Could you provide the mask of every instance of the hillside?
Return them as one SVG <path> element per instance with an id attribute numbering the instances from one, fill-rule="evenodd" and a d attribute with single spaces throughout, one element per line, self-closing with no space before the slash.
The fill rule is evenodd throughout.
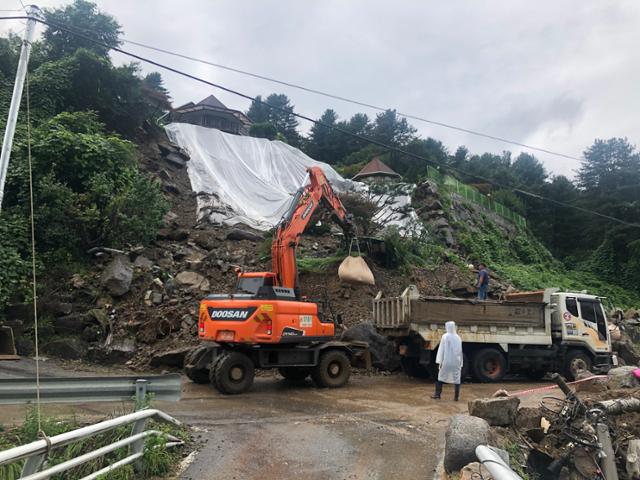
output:
<path id="1" fill-rule="evenodd" d="M 41 316 L 40 339 L 47 354 L 105 362 L 149 363 L 155 355 L 196 344 L 198 299 L 209 292 L 228 292 L 234 287 L 236 265 L 251 270 L 268 270 L 270 234 L 262 227 L 272 212 L 253 219 L 262 231 L 197 222 L 197 204 L 220 197 L 219 184 L 196 185 L 194 192 L 187 174 L 190 156 L 168 142 L 163 123 L 172 110 L 171 97 L 157 71 L 143 76 L 137 64 L 114 65 L 106 47 L 80 40 L 69 33 L 50 26 L 34 45 L 29 67 L 29 98 L 23 98 L 23 113 L 28 100 L 30 126 L 24 113 L 20 115 L 0 217 L 0 320 L 14 328 L 21 354 L 33 353 L 29 160 L 33 166 L 37 292 Z M 370 300 L 378 291 L 397 296 L 408 284 L 416 284 L 424 294 L 472 296 L 475 276 L 468 264 L 487 263 L 492 276 L 490 295 L 495 298 L 512 289 L 561 288 L 583 290 L 609 297 L 615 305 L 625 308 L 640 306 L 640 230 L 634 224 L 640 216 L 640 155 L 626 139 L 597 140 L 585 152 L 585 161 L 575 181 L 552 175 L 530 154 L 471 154 L 464 146 L 451 153 L 437 140 L 417 136 L 415 128 L 391 109 L 370 118 L 361 112 L 343 121 L 329 108 L 305 137 L 300 132 L 293 105 L 285 94 L 256 98 L 245 113 L 232 110 L 250 123 L 249 135 L 279 142 L 273 151 L 288 151 L 301 159 L 324 162 L 345 178 L 351 178 L 365 163 L 378 156 L 403 179 L 410 204 L 398 208 L 398 215 L 416 215 L 407 219 L 416 235 L 406 237 L 376 216 L 380 206 L 351 194 L 343 200 L 361 228 L 363 247 L 378 283 L 373 287 L 341 285 L 335 272 L 346 248 L 326 227 L 309 229 L 298 252 L 304 295 L 332 300 L 334 312 L 341 312 L 347 326 L 369 319 Z M 89 2 L 78 0 L 72 4 L 44 13 L 89 32 L 97 28 L 109 47 L 120 45 L 122 32 L 116 20 Z M 21 40 L 11 35 L 0 39 L 0 108 L 8 109 Z M 277 183 L 279 209 L 284 205 L 296 175 Z M 184 349 L 152 364 L 179 364 Z M 379 196 L 388 195 L 395 187 L 378 185 L 369 190 Z M 285 177 L 291 168 L 281 164 L 269 173 Z M 234 208 L 241 208 L 251 193 L 243 190 Z M 230 202 L 208 202 L 211 208 L 230 206 Z M 232 168 L 243 160 L 242 154 L 225 167 Z"/>

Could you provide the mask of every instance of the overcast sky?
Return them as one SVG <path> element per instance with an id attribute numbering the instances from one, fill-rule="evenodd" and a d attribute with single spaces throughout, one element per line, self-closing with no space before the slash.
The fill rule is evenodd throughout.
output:
<path id="1" fill-rule="evenodd" d="M 573 0 L 532 2 L 528 0 L 438 1 L 338 0 L 306 1 L 296 0 L 212 1 L 180 0 L 97 0 L 100 9 L 115 16 L 124 29 L 125 38 L 386 107 L 579 157 L 595 138 L 626 136 L 636 145 L 640 140 L 640 0 L 601 1 Z M 318 118 L 325 108 L 332 108 L 344 119 L 361 110 L 373 117 L 377 113 L 352 105 L 127 45 L 129 49 L 253 96 L 275 92 L 288 94 L 299 113 Z M 175 106 L 213 93 L 230 107 L 246 111 L 248 101 L 167 72 L 162 72 Z M 412 121 L 422 135 L 441 139 L 452 153 L 461 144 L 475 152 L 511 150 L 518 153 L 519 148 L 443 128 Z M 579 162 L 535 152 L 551 172 L 572 175 Z M 20 0 L 0 0 L 1 8 L 18 8 Z M 56 6 L 69 2 L 41 0 L 38 6 Z M 14 32 L 24 28 L 13 21 Z M 0 31 L 5 32 L 9 24 L 4 21 Z"/>

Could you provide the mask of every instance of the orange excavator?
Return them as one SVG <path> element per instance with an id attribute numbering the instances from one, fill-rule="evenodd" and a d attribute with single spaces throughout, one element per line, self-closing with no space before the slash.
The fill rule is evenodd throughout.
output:
<path id="1" fill-rule="evenodd" d="M 355 233 L 351 218 L 320 168 L 311 166 L 302 185 L 294 195 L 289 207 L 276 228 L 272 245 L 272 272 L 246 272 L 239 270 L 235 293 L 209 295 L 200 303 L 198 329 L 203 344 L 188 354 L 185 360 L 185 373 L 194 383 L 210 383 L 224 394 L 237 394 L 248 390 L 253 383 L 255 368 L 268 369 L 276 368 L 287 380 L 301 380 L 311 376 L 315 384 L 322 387 L 341 387 L 348 381 L 352 364 L 368 367 L 370 360 L 366 342 L 343 342 L 335 337 L 335 328 L 342 321 L 317 303 L 300 296 L 296 251 L 301 236 L 317 208 L 322 205 L 331 211 L 348 238 Z"/>

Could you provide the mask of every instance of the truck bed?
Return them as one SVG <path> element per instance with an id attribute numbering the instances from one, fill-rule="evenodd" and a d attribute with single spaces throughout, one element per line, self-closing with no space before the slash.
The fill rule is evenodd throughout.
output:
<path id="1" fill-rule="evenodd" d="M 536 329 L 545 329 L 545 303 L 518 301 L 478 301 L 474 299 L 463 299 L 443 297 L 425 297 L 411 298 L 406 296 L 374 299 L 373 316 L 376 327 L 383 329 L 401 329 L 408 328 L 410 324 L 424 325 L 441 324 L 451 320 L 456 322 L 457 326 L 468 326 L 489 325 L 499 327 L 524 327 Z"/>

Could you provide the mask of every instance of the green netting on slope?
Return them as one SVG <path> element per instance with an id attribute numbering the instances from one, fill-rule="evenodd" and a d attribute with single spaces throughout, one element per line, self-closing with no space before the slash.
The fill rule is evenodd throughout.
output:
<path id="1" fill-rule="evenodd" d="M 526 219 L 522 216 L 514 212 L 500 203 L 494 201 L 485 195 L 481 193 L 475 188 L 461 182 L 449 175 L 444 175 L 436 169 L 432 167 L 427 167 L 427 177 L 435 181 L 450 192 L 455 192 L 467 200 L 483 206 L 506 218 L 515 224 L 522 227 L 526 227 Z"/>

